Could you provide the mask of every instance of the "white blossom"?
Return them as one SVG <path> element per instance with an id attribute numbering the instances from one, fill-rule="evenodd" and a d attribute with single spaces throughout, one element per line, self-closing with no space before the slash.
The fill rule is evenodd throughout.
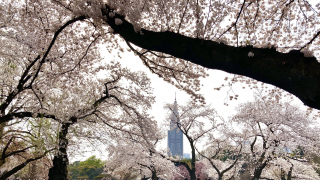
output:
<path id="1" fill-rule="evenodd" d="M 115 24 L 117 25 L 121 25 L 123 23 L 121 19 L 117 18 L 115 18 Z"/>
<path id="2" fill-rule="evenodd" d="M 116 15 L 115 14 L 114 12 L 109 12 L 109 17 L 112 18 Z"/>
<path id="3" fill-rule="evenodd" d="M 303 48 L 301 51 L 304 55 L 306 57 L 314 57 L 313 51 L 312 51 L 307 48 Z"/>

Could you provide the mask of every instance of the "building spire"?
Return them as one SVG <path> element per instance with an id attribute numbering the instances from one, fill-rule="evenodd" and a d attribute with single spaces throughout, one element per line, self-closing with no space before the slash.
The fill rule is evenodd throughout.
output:
<path id="1" fill-rule="evenodd" d="M 175 100 L 173 105 L 173 109 L 171 109 L 172 111 L 171 118 L 170 129 L 175 126 L 177 122 L 180 122 L 179 118 L 178 105 L 176 99 L 176 91 L 175 94 Z"/>
<path id="2" fill-rule="evenodd" d="M 175 93 L 175 102 L 176 100 L 176 91 Z"/>

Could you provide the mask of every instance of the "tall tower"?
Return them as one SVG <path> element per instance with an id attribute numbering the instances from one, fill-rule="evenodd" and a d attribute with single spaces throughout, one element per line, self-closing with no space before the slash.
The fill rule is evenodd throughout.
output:
<path id="1" fill-rule="evenodd" d="M 171 120 L 170 125 L 170 130 L 168 130 L 168 147 L 170 150 L 171 155 L 176 156 L 183 156 L 183 134 L 179 128 L 177 126 L 177 121 L 178 123 L 180 122 L 178 108 L 176 99 L 175 99 L 172 113 L 170 117 Z"/>

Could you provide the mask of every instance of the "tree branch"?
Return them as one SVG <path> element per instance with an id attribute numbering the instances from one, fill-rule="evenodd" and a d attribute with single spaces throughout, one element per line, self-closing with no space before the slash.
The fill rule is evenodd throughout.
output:
<path id="1" fill-rule="evenodd" d="M 50 118 L 54 120 L 61 121 L 54 116 L 56 115 L 52 115 L 44 113 L 37 113 L 34 117 L 32 112 L 19 112 L 17 113 L 12 113 L 5 115 L 1 117 L 0 118 L 0 124 L 6 122 L 7 122 L 17 117 L 18 118 L 33 117 L 37 118 L 41 118 L 45 117 L 46 118 Z"/>
<path id="2" fill-rule="evenodd" d="M 210 69 L 217 69 L 231 73 L 250 77 L 259 81 L 274 85 L 287 91 L 298 97 L 304 104 L 314 108 L 320 109 L 320 65 L 315 57 L 304 57 L 304 54 L 297 50 L 293 50 L 288 53 L 281 53 L 276 51 L 276 49 L 262 48 L 255 48 L 251 46 L 241 47 L 235 47 L 209 40 L 205 40 L 184 36 L 180 34 L 172 32 L 157 32 L 149 31 L 145 29 L 141 29 L 141 33 L 136 33 L 132 24 L 126 20 L 124 16 L 117 14 L 113 18 L 109 17 L 107 10 L 111 8 L 106 4 L 106 10 L 102 11 L 107 18 L 106 23 L 113 29 L 115 34 L 119 34 L 125 40 L 149 51 L 156 51 L 171 55 L 178 58 L 186 60 Z M 120 25 L 115 25 L 115 18 L 121 19 L 123 23 Z M 253 57 L 248 56 L 249 52 L 255 53 Z M 286 63 L 282 62 L 287 59 Z"/>
<path id="3" fill-rule="evenodd" d="M 4 174 L 3 173 L 0 177 L 0 180 L 5 180 L 10 177 L 10 176 L 14 174 L 23 168 L 29 163 L 36 160 L 40 159 L 45 156 L 47 156 L 45 155 L 53 150 L 55 149 L 51 149 L 46 151 L 45 151 L 43 155 L 33 158 L 27 160 L 23 163 L 17 166 Z"/>

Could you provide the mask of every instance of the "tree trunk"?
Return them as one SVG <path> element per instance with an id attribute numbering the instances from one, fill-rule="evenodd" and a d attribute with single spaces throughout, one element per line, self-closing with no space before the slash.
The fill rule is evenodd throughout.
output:
<path id="1" fill-rule="evenodd" d="M 158 178 L 156 172 L 157 171 L 152 171 L 152 180 L 154 179 L 158 180 Z"/>
<path id="2" fill-rule="evenodd" d="M 253 176 L 252 180 L 259 180 L 263 169 L 266 167 L 267 163 L 267 161 L 265 161 L 265 162 L 257 167 L 254 172 L 254 178 Z"/>
<path id="3" fill-rule="evenodd" d="M 287 180 L 291 180 L 292 178 L 292 174 L 293 166 L 289 168 L 291 169 L 289 170 Z"/>
<path id="4" fill-rule="evenodd" d="M 285 172 L 281 169 L 281 180 L 286 180 L 285 176 Z"/>
<path id="5" fill-rule="evenodd" d="M 67 153 L 68 139 L 66 138 L 68 131 L 68 127 L 71 125 L 68 123 L 63 123 L 61 129 L 59 133 L 59 146 L 58 153 L 55 157 L 54 155 L 53 164 L 53 168 L 52 166 L 49 170 L 49 180 L 66 180 L 68 171 L 67 173 L 68 158 Z"/>
<path id="6" fill-rule="evenodd" d="M 191 169 L 190 176 L 191 180 L 196 180 L 196 175 L 195 171 L 196 173 L 195 164 L 195 149 L 192 139 L 190 142 L 192 153 Z"/>
<path id="7" fill-rule="evenodd" d="M 4 137 L 3 136 L 4 127 L 8 124 L 5 122 L 1 123 L 0 124 L 0 137 Z M 2 139 L 1 140 L 2 142 Z"/>

